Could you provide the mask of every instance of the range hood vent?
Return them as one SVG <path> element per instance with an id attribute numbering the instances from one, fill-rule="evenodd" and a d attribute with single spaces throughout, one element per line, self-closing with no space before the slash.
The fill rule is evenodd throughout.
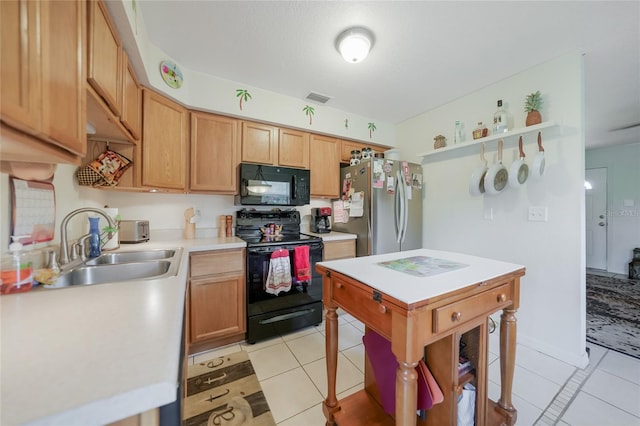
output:
<path id="1" fill-rule="evenodd" d="M 324 104 L 331 99 L 329 96 L 327 96 L 312 92 L 310 92 L 306 97 L 306 99 L 317 103 Z"/>

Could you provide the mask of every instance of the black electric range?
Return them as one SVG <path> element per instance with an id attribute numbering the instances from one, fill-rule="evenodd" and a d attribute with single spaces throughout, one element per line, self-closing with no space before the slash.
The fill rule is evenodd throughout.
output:
<path id="1" fill-rule="evenodd" d="M 247 329 L 247 342 L 252 343 L 275 336 L 282 335 L 305 327 L 319 325 L 322 320 L 322 278 L 315 270 L 315 263 L 321 262 L 323 254 L 323 244 L 321 238 L 300 233 L 300 212 L 294 209 L 284 210 L 277 209 L 266 210 L 242 209 L 236 213 L 236 236 L 247 242 L 246 271 Z M 273 253 L 280 250 L 287 250 L 289 257 L 291 278 L 291 289 L 274 294 L 266 290 Z M 296 280 L 295 267 L 295 253 L 302 246 L 308 246 L 311 279 L 302 281 Z M 278 235 L 265 235 L 267 229 L 272 229 L 280 228 Z"/>

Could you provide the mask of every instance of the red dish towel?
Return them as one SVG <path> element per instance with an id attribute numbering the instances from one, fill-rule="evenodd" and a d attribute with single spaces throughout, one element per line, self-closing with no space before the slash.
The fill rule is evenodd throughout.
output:
<path id="1" fill-rule="evenodd" d="M 296 246 L 294 249 L 294 269 L 297 282 L 298 281 L 307 281 L 311 280 L 310 258 L 309 251 L 309 246 L 304 245 L 302 246 Z"/>
<path id="2" fill-rule="evenodd" d="M 374 375 L 384 411 L 391 415 L 395 414 L 395 404 L 396 372 L 399 365 L 396 358 L 391 349 L 391 343 L 386 339 L 372 330 L 367 330 L 363 338 L 366 353 L 370 361 Z M 434 405 L 434 400 L 425 375 L 426 364 L 421 359 L 417 368 L 416 366 L 416 371 L 418 375 L 418 380 L 417 410 L 425 410 L 430 408 Z"/>

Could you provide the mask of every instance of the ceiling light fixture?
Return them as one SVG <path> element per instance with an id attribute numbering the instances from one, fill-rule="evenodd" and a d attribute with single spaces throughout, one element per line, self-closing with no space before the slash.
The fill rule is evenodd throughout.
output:
<path id="1" fill-rule="evenodd" d="M 350 63 L 357 63 L 362 61 L 368 56 L 369 52 L 373 45 L 374 40 L 373 33 L 368 29 L 361 27 L 355 27 L 346 30 L 339 35 L 336 41 L 336 47 L 337 49 L 345 60 Z"/>

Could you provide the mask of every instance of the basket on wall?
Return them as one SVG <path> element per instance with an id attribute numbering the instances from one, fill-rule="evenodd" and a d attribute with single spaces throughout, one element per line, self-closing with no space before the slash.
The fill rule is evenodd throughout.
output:
<path id="1" fill-rule="evenodd" d="M 121 177 L 128 168 L 132 166 L 132 161 L 121 154 L 107 149 L 94 160 L 84 166 L 79 167 L 76 173 L 79 185 L 85 186 L 98 187 L 105 186 L 112 187 L 117 185 Z"/>

